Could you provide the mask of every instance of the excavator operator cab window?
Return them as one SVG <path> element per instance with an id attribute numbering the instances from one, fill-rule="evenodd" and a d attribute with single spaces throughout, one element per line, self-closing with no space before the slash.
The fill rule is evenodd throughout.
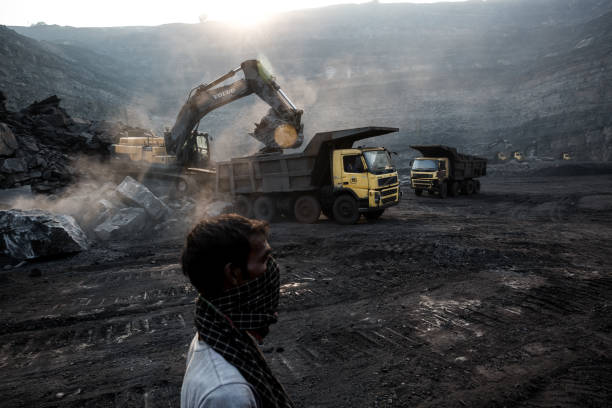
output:
<path id="1" fill-rule="evenodd" d="M 343 161 L 344 171 L 350 173 L 363 173 L 365 170 L 362 159 L 361 155 L 348 155 L 343 157 Z"/>
<path id="2" fill-rule="evenodd" d="M 199 134 L 196 138 L 197 147 L 200 154 L 202 154 L 206 155 L 208 151 L 208 139 L 207 135 L 203 134 Z"/>

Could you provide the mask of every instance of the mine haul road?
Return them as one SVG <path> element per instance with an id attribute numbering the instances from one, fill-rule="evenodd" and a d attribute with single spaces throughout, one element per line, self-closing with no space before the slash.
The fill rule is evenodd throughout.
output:
<path id="1" fill-rule="evenodd" d="M 607 174 L 576 177 L 483 178 L 481 195 L 451 198 L 416 197 L 406 185 L 402 204 L 387 211 L 379 221 L 342 227 L 322 217 L 318 224 L 306 225 L 283 221 L 272 224 L 271 242 L 283 272 L 279 323 L 274 326 L 263 350 L 272 367 L 299 407 L 492 407 L 609 406 L 612 395 L 612 176 Z M 114 242 L 68 258 L 35 263 L 0 273 L 0 391 L 2 406 L 178 407 L 187 346 L 193 334 L 193 291 L 181 273 L 178 257 L 183 241 L 183 234 L 152 241 L 146 237 L 128 242 Z"/>

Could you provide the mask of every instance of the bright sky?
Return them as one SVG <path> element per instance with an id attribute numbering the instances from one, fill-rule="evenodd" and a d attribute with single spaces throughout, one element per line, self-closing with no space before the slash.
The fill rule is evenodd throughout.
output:
<path id="1" fill-rule="evenodd" d="M 158 25 L 170 23 L 197 23 L 201 15 L 207 16 L 208 20 L 217 20 L 230 22 L 238 25 L 255 23 L 263 20 L 271 14 L 298 9 L 322 7 L 342 3 L 363 3 L 367 1 L 323 0 L 188 0 L 157 1 L 151 0 L 5 0 L 0 0 L 0 25 L 28 26 L 40 22 L 48 24 L 68 25 L 77 27 Z M 380 3 L 397 3 L 401 2 L 422 3 L 461 1 L 466 0 L 414 0 L 410 1 L 384 0 Z"/>

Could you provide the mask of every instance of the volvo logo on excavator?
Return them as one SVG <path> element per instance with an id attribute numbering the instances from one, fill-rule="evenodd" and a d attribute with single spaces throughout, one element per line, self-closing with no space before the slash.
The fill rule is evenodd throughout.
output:
<path id="1" fill-rule="evenodd" d="M 232 89 L 228 89 L 213 95 L 213 97 L 215 100 L 225 96 L 233 94 L 235 90 L 234 88 L 230 88 Z"/>

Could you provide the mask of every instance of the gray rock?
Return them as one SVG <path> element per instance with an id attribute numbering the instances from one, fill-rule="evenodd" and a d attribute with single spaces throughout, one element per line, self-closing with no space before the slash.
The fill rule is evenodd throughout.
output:
<path id="1" fill-rule="evenodd" d="M 0 123 L 0 156 L 9 156 L 13 154 L 18 147 L 17 141 L 11 129 L 4 123 Z"/>
<path id="2" fill-rule="evenodd" d="M 7 173 L 12 173 L 23 172 L 27 171 L 27 164 L 24 159 L 20 158 L 9 158 L 4 161 L 1 170 Z"/>
<path id="3" fill-rule="evenodd" d="M 146 187 L 129 176 L 128 175 L 116 189 L 117 193 L 129 203 L 143 208 L 149 216 L 158 221 L 164 218 L 170 213 L 170 209 Z"/>
<path id="4" fill-rule="evenodd" d="M 88 249 L 89 244 L 86 236 L 73 218 L 67 215 L 52 213 L 40 210 L 8 210 L 0 212 L 0 249 L 2 253 L 18 259 L 32 259 L 47 256 L 78 252 Z"/>
<path id="5" fill-rule="evenodd" d="M 147 217 L 144 209 L 140 208 L 124 208 L 120 210 L 94 229 L 96 236 L 102 240 L 125 238 L 132 236 L 137 233 L 141 232 L 147 225 Z"/>

